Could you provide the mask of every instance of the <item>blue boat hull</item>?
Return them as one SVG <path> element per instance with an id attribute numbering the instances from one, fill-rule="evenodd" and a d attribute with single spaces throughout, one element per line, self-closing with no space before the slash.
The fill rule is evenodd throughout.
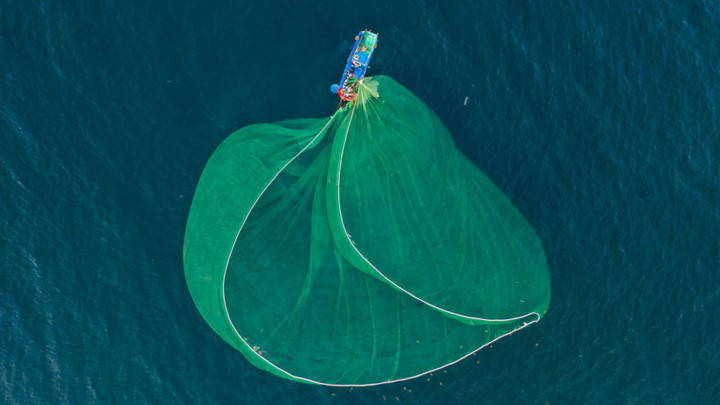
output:
<path id="1" fill-rule="evenodd" d="M 357 95 L 356 91 L 353 85 L 353 78 L 360 82 L 366 73 L 374 50 L 377 45 L 377 34 L 367 31 L 360 31 L 357 36 L 351 52 L 347 60 L 345 68 L 339 84 L 335 84 L 331 86 L 331 91 L 338 94 L 343 101 L 352 101 Z"/>

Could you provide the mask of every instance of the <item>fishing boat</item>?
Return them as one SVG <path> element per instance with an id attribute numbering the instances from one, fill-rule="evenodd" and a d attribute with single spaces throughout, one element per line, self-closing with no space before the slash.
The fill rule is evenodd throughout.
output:
<path id="1" fill-rule="evenodd" d="M 362 80 L 369 66 L 369 62 L 376 47 L 378 41 L 377 36 L 379 35 L 368 30 L 364 30 L 359 32 L 355 38 L 355 42 L 347 61 L 343 74 L 339 83 L 331 85 L 331 92 L 337 93 L 343 101 L 353 101 L 357 96 L 357 86 Z"/>

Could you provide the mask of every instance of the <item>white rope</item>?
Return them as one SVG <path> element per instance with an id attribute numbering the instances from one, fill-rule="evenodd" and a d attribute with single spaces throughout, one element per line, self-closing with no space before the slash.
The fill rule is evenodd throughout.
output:
<path id="1" fill-rule="evenodd" d="M 254 353 L 263 360 L 281 372 L 293 378 L 300 378 L 293 375 L 270 362 L 261 355 L 243 339 L 233 322 L 229 313 L 227 305 L 225 289 L 227 273 L 231 257 L 241 232 L 252 211 L 262 196 L 283 170 L 305 151 L 325 130 L 337 115 L 337 111 L 330 118 L 323 128 L 291 159 L 280 169 L 266 185 L 252 204 L 239 228 L 227 259 L 224 271 L 222 285 L 222 291 L 223 307 L 228 320 L 235 333 L 248 349 Z"/>
<path id="2" fill-rule="evenodd" d="M 357 248 L 351 240 L 346 228 L 342 214 L 340 195 L 340 185 L 343 156 L 350 127 L 349 123 L 343 142 L 338 166 L 337 179 L 337 202 L 340 220 L 346 238 L 350 245 L 361 258 L 370 266 L 386 281 L 399 290 L 419 301 L 437 310 L 445 313 L 451 315 L 470 320 L 475 320 L 487 322 L 508 322 L 522 319 L 537 313 L 531 312 L 524 315 L 502 319 L 494 319 L 475 317 L 461 314 L 439 307 L 420 298 L 403 288 L 386 276 L 365 257 Z M 354 107 L 350 117 L 350 124 L 352 121 L 355 108 Z"/>
<path id="3" fill-rule="evenodd" d="M 457 363 L 498 340 L 539 321 L 541 316 L 536 312 L 532 312 L 522 317 L 510 318 L 506 320 L 514 320 L 533 315 L 537 318 L 529 322 L 524 322 L 523 325 L 494 339 L 471 352 L 451 362 L 428 371 L 423 372 L 413 376 L 389 381 L 365 384 L 338 384 L 326 383 L 295 375 L 276 365 L 261 354 L 243 339 L 233 322 L 229 313 L 226 300 L 225 285 L 229 262 L 240 234 L 250 214 L 261 197 L 283 170 L 307 149 L 323 132 L 332 121 L 337 113 L 337 111 L 325 125 L 306 146 L 279 170 L 258 196 L 245 217 L 237 233 L 225 266 L 222 285 L 223 306 L 228 320 L 234 332 L 244 345 L 261 360 L 275 369 L 293 379 L 315 384 L 334 387 L 366 387 L 387 384 L 409 380 L 431 373 Z M 350 240 L 342 218 L 339 195 L 340 183 L 340 174 L 343 155 L 347 138 L 357 104 L 354 104 L 343 143 L 338 169 L 338 207 L 342 226 L 347 239 L 358 254 L 384 278 L 399 289 L 421 302 L 426 304 L 443 312 L 463 317 L 463 316 L 440 308 L 426 302 L 403 289 L 386 277 L 356 249 Z M 481 318 L 466 317 L 470 319 L 485 320 Z"/>

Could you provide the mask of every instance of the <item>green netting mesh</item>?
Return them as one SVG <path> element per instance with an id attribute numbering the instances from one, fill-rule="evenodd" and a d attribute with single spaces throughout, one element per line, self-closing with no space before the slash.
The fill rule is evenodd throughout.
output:
<path id="1" fill-rule="evenodd" d="M 370 53 L 374 47 L 377 40 L 377 34 L 368 32 L 366 32 L 363 36 L 363 37 L 359 46 L 360 49 L 366 48 L 365 53 Z"/>
<path id="2" fill-rule="evenodd" d="M 373 77 L 361 83 L 358 98 L 329 118 L 288 121 L 248 126 L 232 134 L 212 155 L 199 181 L 188 219 L 184 251 L 187 284 L 197 307 L 212 328 L 256 366 L 280 376 L 304 382 L 338 385 L 376 384 L 410 378 L 451 364 L 493 341 L 540 319 L 550 302 L 549 274 L 541 242 L 511 202 L 456 148 L 446 128 L 423 102 L 389 77 Z"/>

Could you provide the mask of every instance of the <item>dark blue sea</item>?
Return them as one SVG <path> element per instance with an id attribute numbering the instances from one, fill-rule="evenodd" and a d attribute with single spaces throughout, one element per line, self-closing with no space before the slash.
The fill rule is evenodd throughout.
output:
<path id="1" fill-rule="evenodd" d="M 720 404 L 720 4 L 716 1 L 431 1 L 234 1 L 0 0 L 0 404 L 383 404 Z M 332 115 L 338 100 L 328 90 L 339 78 L 355 34 L 366 27 L 380 34 L 370 73 L 392 76 L 428 104 L 449 128 L 460 149 L 507 194 L 540 235 L 552 275 L 552 302 L 546 316 L 537 324 L 504 339 L 450 368 L 412 381 L 369 388 L 332 388 L 294 383 L 257 370 L 210 329 L 195 308 L 185 283 L 182 256 L 185 225 L 194 190 L 206 161 L 221 141 L 236 129 L 253 123 Z"/>

